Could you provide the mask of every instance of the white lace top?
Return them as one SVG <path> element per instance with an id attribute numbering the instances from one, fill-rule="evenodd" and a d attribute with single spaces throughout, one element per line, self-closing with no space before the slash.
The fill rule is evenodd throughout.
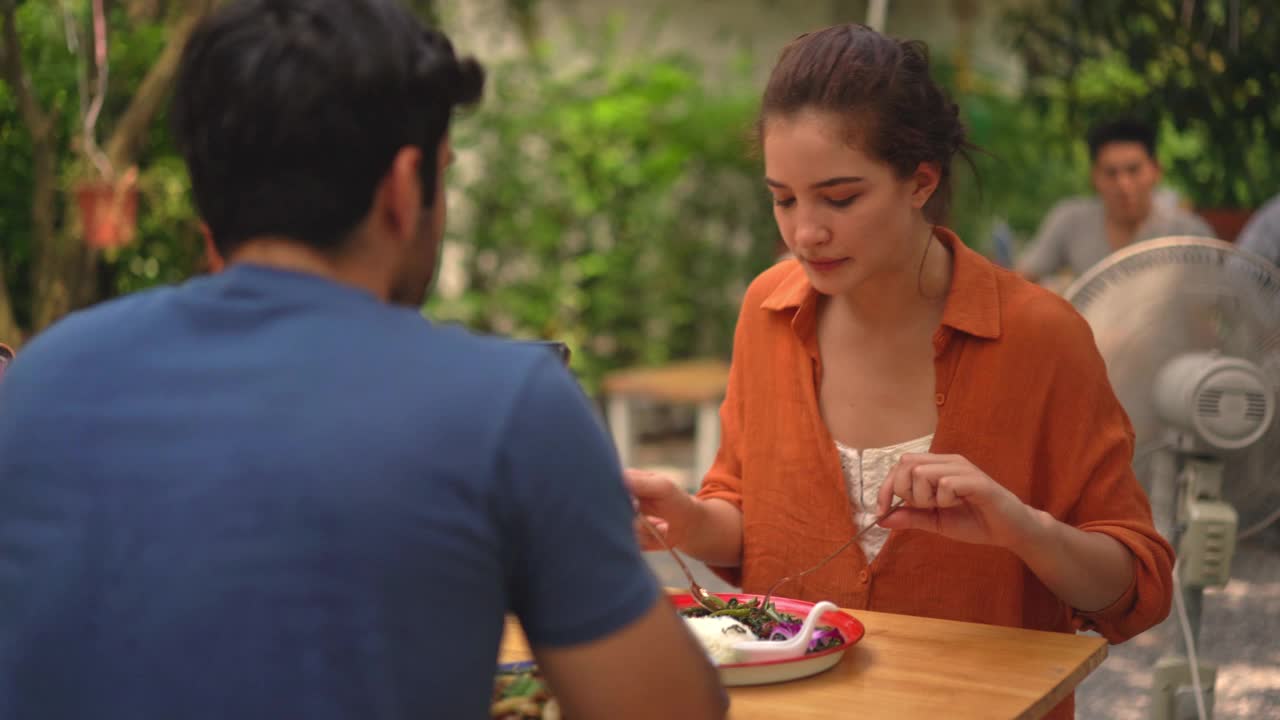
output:
<path id="1" fill-rule="evenodd" d="M 871 448 L 860 451 L 835 442 L 841 458 L 841 464 L 854 512 L 855 523 L 860 531 L 872 524 L 877 516 L 877 498 L 886 476 L 903 454 L 928 452 L 934 437 L 930 435 L 883 448 Z M 863 534 L 859 542 L 869 562 L 873 561 L 891 532 L 885 528 L 875 527 Z"/>

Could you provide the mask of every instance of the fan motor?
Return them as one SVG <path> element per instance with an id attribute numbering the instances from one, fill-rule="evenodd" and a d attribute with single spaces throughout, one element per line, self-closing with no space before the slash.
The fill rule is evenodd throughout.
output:
<path id="1" fill-rule="evenodd" d="M 1248 447 L 1262 438 L 1269 429 L 1275 413 L 1274 397 L 1270 394 L 1263 373 L 1251 363 L 1238 358 L 1226 357 L 1215 352 L 1186 353 L 1167 363 L 1156 376 L 1154 398 L 1156 409 L 1165 421 L 1194 435 L 1201 441 L 1218 450 L 1236 450 Z"/>

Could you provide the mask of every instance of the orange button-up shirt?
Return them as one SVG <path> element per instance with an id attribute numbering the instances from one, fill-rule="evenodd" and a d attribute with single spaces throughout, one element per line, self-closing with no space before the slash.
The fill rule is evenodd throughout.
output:
<path id="1" fill-rule="evenodd" d="M 856 544 L 820 570 L 790 583 L 780 594 L 812 601 L 829 600 L 846 607 L 1054 631 L 1095 629 L 1112 642 L 1120 642 L 1158 623 L 1169 613 L 1174 551 L 1153 527 L 1149 503 L 1131 468 L 1135 442 L 1132 428 L 1107 379 L 1106 370 L 1088 325 L 1065 300 L 994 265 L 967 247 L 951 232 L 939 227 L 937 235 L 953 256 L 952 277 L 940 327 L 934 335 L 937 423 L 931 452 L 962 455 L 1027 503 L 1080 530 L 1105 533 L 1128 547 L 1135 557 L 1135 582 L 1113 605 L 1098 612 L 1080 612 L 1063 603 L 1008 549 L 957 542 L 922 530 L 894 531 L 871 563 Z M 816 334 L 817 295 L 799 264 L 789 259 L 764 272 L 748 289 L 737 326 L 729 384 L 721 410 L 722 440 L 716 461 L 704 480 L 698 497 L 728 500 L 743 512 L 743 555 L 740 567 L 716 570 L 747 592 L 764 593 L 774 580 L 814 565 L 855 534 L 854 509 L 834 442 L 820 414 L 817 393 L 822 369 Z M 1054 709 L 1052 717 L 1071 718 L 1071 699 Z"/>

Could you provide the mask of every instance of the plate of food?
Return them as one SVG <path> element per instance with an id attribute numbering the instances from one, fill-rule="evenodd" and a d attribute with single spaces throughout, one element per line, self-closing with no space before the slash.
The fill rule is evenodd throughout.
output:
<path id="1" fill-rule="evenodd" d="M 816 603 L 774 597 L 766 609 L 759 606 L 764 597 L 758 595 L 718 593 L 713 596 L 725 606 L 713 613 L 699 605 L 687 592 L 668 595 L 674 607 L 717 667 L 723 684 L 730 687 L 779 683 L 817 675 L 838 664 L 848 649 L 863 637 L 865 630 L 860 622 L 843 611 L 835 610 L 822 613 L 804 654 L 784 660 L 741 662 L 735 645 L 746 640 L 786 641 L 798 632 Z M 495 677 L 490 717 L 499 720 L 561 720 L 560 708 L 533 661 L 499 664 Z"/>
<path id="2" fill-rule="evenodd" d="M 776 683 L 808 677 L 826 671 L 840 662 L 846 650 L 864 637 L 865 629 L 857 619 L 840 610 L 825 612 L 820 619 L 803 655 L 782 660 L 744 662 L 734 646 L 744 640 L 785 641 L 797 633 L 816 604 L 804 601 L 774 597 L 766 608 L 759 606 L 764 597 L 757 595 L 718 593 L 713 596 L 726 606 L 714 612 L 701 607 L 689 593 L 671 594 L 670 600 L 717 667 L 723 684 L 730 687 Z"/>
<path id="3" fill-rule="evenodd" d="M 499 665 L 495 677 L 491 704 L 490 717 L 499 720 L 562 720 L 557 700 L 552 696 L 535 663 L 528 661 Z"/>

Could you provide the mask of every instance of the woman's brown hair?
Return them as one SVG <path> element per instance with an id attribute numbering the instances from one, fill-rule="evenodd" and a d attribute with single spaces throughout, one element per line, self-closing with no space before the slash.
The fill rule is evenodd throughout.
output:
<path id="1" fill-rule="evenodd" d="M 900 177 L 908 177 L 923 162 L 937 163 L 941 172 L 940 184 L 923 210 L 928 221 L 941 224 L 946 220 L 951 194 L 951 164 L 957 152 L 972 164 L 967 151 L 975 147 L 969 142 L 957 107 L 930 75 L 928 46 L 921 41 L 893 39 L 863 25 L 847 24 L 801 35 L 783 49 L 766 85 L 756 135 L 762 143 L 767 121 L 773 117 L 790 117 L 809 109 L 829 113 L 844 120 L 847 140 L 876 158 L 890 165 Z"/>

